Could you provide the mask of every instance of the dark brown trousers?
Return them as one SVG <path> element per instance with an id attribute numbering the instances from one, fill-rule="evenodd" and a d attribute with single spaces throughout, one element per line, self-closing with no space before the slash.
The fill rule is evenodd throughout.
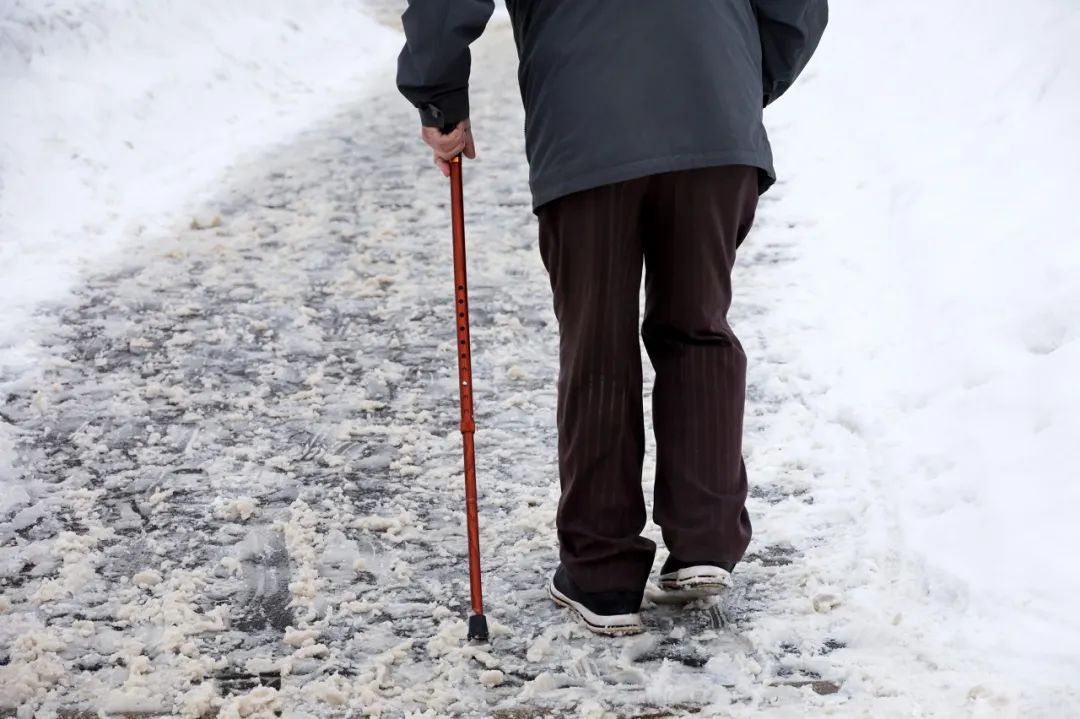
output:
<path id="1" fill-rule="evenodd" d="M 655 543 L 641 536 L 647 517 L 641 482 L 644 445 L 641 356 L 638 340 L 639 296 L 643 263 L 645 268 L 645 310 L 640 332 L 656 375 L 652 398 L 657 457 L 653 515 L 669 551 L 680 560 L 738 562 L 748 546 L 752 529 L 745 507 L 747 480 L 741 452 L 746 363 L 745 353 L 726 320 L 732 294 L 730 277 L 736 251 L 752 224 L 758 200 L 756 167 L 720 166 L 658 174 L 567 195 L 542 206 L 538 211 L 540 251 L 550 279 L 561 338 L 557 404 L 558 454 L 561 494 L 557 517 L 560 557 L 574 581 L 587 591 L 640 590 L 645 584 L 655 555 Z"/>

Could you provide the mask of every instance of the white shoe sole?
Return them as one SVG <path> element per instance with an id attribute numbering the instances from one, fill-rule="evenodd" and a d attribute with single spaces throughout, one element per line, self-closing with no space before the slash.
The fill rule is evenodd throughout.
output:
<path id="1" fill-rule="evenodd" d="M 664 596 L 661 601 L 690 601 L 702 598 L 722 595 L 732 587 L 732 578 L 730 573 L 722 568 L 706 565 L 697 565 L 660 575 L 658 585 Z"/>
<path id="2" fill-rule="evenodd" d="M 553 580 L 549 580 L 548 591 L 551 598 L 558 604 L 574 612 L 582 621 L 588 629 L 597 634 L 607 636 L 622 636 L 640 633 L 645 630 L 638 613 L 615 615 L 599 615 L 594 613 L 582 604 L 571 599 L 558 590 L 555 586 Z"/>

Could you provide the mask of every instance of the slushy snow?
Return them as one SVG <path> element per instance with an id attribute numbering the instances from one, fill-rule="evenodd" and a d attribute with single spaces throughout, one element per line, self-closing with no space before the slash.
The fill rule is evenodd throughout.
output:
<path id="1" fill-rule="evenodd" d="M 39 303 L 60 299 L 86 265 L 137 237 L 154 238 L 172 224 L 179 210 L 217 191 L 237 158 L 266 151 L 274 143 L 288 139 L 357 97 L 370 84 L 374 67 L 384 66 L 400 44 L 399 35 L 372 20 L 360 3 L 337 0 L 298 3 L 287 0 L 161 0 L 150 4 L 136 0 L 5 0 L 0 20 L 0 258 L 0 363 L 26 361 L 34 342 L 23 323 Z M 191 223 L 213 226 L 214 215 L 194 216 Z"/>

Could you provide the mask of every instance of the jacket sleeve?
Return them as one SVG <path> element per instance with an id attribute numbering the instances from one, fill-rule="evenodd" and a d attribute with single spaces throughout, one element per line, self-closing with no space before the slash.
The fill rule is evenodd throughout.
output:
<path id="1" fill-rule="evenodd" d="M 751 0 L 758 23 L 762 54 L 764 105 L 768 105 L 782 95 L 794 82 L 806 65 L 819 44 L 828 20 L 828 0 Z"/>
<path id="2" fill-rule="evenodd" d="M 400 92 L 419 109 L 422 125 L 435 127 L 452 126 L 469 117 L 468 86 L 471 62 L 469 46 L 483 31 L 494 10 L 494 0 L 410 0 L 402 17 L 406 38 L 405 45 L 398 57 L 397 84 Z"/>

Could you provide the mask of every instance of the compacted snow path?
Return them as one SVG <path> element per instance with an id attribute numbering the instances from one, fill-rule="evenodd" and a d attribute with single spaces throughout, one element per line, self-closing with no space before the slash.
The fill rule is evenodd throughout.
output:
<path id="1" fill-rule="evenodd" d="M 770 271 L 790 259 L 803 220 L 780 215 L 783 184 L 767 195 L 740 261 L 733 321 L 752 361 L 746 434 L 755 538 L 730 598 L 680 608 L 646 605 L 647 635 L 616 640 L 594 638 L 548 600 L 542 588 L 555 563 L 554 513 L 557 496 L 554 420 L 557 333 L 529 206 L 510 28 L 496 21 L 477 48 L 474 101 L 480 160 L 465 165 L 483 558 L 492 644 L 472 647 L 463 641 L 468 597 L 461 482 L 447 185 L 419 147 L 415 114 L 392 88 L 279 150 L 167 242 L 135 249 L 87 282 L 71 305 L 43 322 L 48 353 L 32 376 L 14 379 L 0 416 L 20 458 L 0 520 L 0 702 L 21 716 L 101 710 L 124 715 L 243 716 L 604 716 L 821 715 L 998 716 L 1024 706 L 1037 716 L 1043 698 L 1010 690 L 970 662 L 937 652 L 931 622 L 910 626 L 899 609 L 916 583 L 886 551 L 890 528 L 863 441 L 842 419 L 814 416 L 814 381 L 801 372 L 768 310 L 784 296 Z"/>

